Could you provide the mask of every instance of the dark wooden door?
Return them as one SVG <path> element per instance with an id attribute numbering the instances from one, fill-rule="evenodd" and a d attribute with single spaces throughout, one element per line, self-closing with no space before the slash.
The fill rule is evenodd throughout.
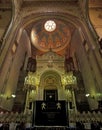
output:
<path id="1" fill-rule="evenodd" d="M 44 90 L 44 100 L 49 101 L 54 101 L 58 100 L 58 95 L 57 90 Z"/>

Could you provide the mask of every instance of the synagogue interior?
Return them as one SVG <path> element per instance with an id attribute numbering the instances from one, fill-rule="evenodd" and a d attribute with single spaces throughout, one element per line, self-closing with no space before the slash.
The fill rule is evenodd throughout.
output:
<path id="1" fill-rule="evenodd" d="M 28 129 L 41 130 L 62 130 L 71 129 L 76 130 L 98 130 L 102 129 L 102 0 L 0 0 L 0 124 L 9 124 L 12 122 L 27 123 L 31 124 Z M 97 129 L 92 129 L 91 127 L 91 122 L 97 122 Z M 82 122 L 84 125 L 84 129 L 81 127 L 79 129 L 78 122 Z"/>

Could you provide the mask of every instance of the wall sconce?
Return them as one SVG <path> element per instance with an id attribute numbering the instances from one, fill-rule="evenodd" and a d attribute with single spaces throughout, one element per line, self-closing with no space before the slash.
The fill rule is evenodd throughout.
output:
<path id="1" fill-rule="evenodd" d="M 84 96 L 88 97 L 90 96 L 90 95 L 89 93 Z"/>
<path id="2" fill-rule="evenodd" d="M 16 96 L 17 95 L 13 94 L 11 96 L 6 98 L 7 100 L 15 98 Z"/>
<path id="3" fill-rule="evenodd" d="M 0 98 L 4 97 L 4 94 L 0 94 Z"/>
<path id="4" fill-rule="evenodd" d="M 91 99 L 95 99 L 95 98 L 94 94 L 92 97 L 88 92 L 85 96 L 91 98 Z"/>

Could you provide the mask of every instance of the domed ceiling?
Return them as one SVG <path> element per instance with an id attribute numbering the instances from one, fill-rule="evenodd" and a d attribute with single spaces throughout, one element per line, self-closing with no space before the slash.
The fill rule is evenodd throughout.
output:
<path id="1" fill-rule="evenodd" d="M 50 50 L 51 50 L 57 53 L 60 52 L 61 52 L 61 53 L 65 51 L 65 48 L 67 48 L 71 40 L 71 34 L 73 30 L 73 26 L 72 28 L 71 25 L 64 23 L 63 21 L 57 20 L 53 19 L 55 20 L 43 20 L 39 21 L 33 25 L 32 29 L 31 30 L 31 37 L 32 47 L 34 47 L 41 51 L 42 53 L 47 52 Z"/>

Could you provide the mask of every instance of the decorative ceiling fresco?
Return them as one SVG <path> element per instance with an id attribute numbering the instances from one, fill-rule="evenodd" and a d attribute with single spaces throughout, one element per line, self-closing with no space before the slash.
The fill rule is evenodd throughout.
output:
<path id="1" fill-rule="evenodd" d="M 31 30 L 31 39 L 32 45 L 42 52 L 47 52 L 51 50 L 54 52 L 61 52 L 62 55 L 62 52 L 60 51 L 63 51 L 63 54 L 66 47 L 67 48 L 71 40 L 71 36 L 73 31 L 74 31 L 74 29 L 70 24 L 66 24 L 65 22 L 59 20 L 53 19 L 53 23 L 54 21 L 53 26 L 52 24 L 51 26 L 51 22 L 48 26 L 47 24 L 47 29 L 50 29 L 53 31 L 48 30 L 50 31 L 46 30 L 45 26 L 45 22 L 46 24 L 47 20 L 40 21 L 35 24 L 34 25 Z M 53 27 L 54 24 L 55 26 L 55 28 L 56 29 L 52 30 L 53 29 L 54 25 Z"/>
<path id="2" fill-rule="evenodd" d="M 51 49 L 55 52 L 62 54 L 60 55 L 64 54 L 65 48 L 66 47 L 69 45 L 71 39 L 72 31 L 73 30 L 71 26 L 61 21 L 57 20 L 54 19 L 55 22 L 57 26 L 55 31 L 51 32 L 47 32 L 44 28 L 44 24 L 46 21 L 47 20 L 39 21 L 35 24 L 32 23 L 30 30 L 28 28 L 27 30 L 31 35 L 31 31 L 33 36 L 34 38 L 31 38 L 32 46 L 32 55 L 35 55 L 35 53 L 43 54 L 41 53 L 46 52 L 50 49 Z M 89 0 L 89 13 L 91 21 L 94 27 L 100 38 L 102 38 L 102 4 L 102 0 Z M 9 20 L 11 18 L 11 0 L 0 0 L 0 8 L 3 9 L 3 10 L 0 11 L 0 39 L 2 39 L 2 37 L 5 31 L 8 26 L 10 20 L 7 21 L 5 18 L 6 16 Z M 22 2 L 25 1 L 26 1 L 28 5 L 28 3 L 34 1 L 40 1 L 38 0 L 22 0 Z M 17 1 L 15 0 L 19 4 L 21 3 L 21 0 Z M 16 3 L 16 8 L 20 7 L 17 4 Z M 67 1 L 71 1 L 72 0 L 65 0 Z M 73 0 L 74 2 L 77 0 Z M 7 11 L 3 11 L 5 9 Z M 31 37 L 30 34 L 29 37 Z M 7 5 L 9 5 L 10 3 L 10 6 Z M 34 40 L 35 38 L 36 40 Z M 37 49 L 39 50 L 36 50 Z"/>

